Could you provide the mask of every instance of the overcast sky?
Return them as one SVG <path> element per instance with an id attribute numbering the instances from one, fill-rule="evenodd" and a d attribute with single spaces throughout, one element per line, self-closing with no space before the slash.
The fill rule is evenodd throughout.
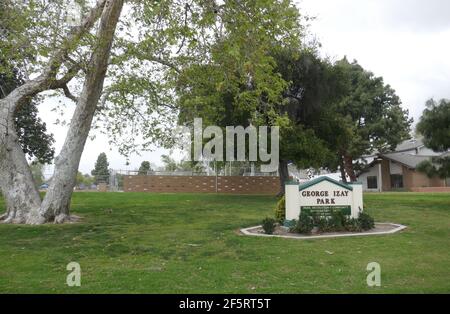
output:
<path id="1" fill-rule="evenodd" d="M 384 78 L 385 82 L 393 87 L 402 100 L 404 108 L 408 109 L 415 122 L 424 108 L 425 101 L 430 98 L 450 98 L 450 1 L 446 0 L 296 0 L 301 12 L 316 17 L 311 26 L 311 30 L 322 44 L 323 54 L 336 60 L 346 56 L 350 60 L 355 59 L 365 68 Z M 107 153 L 111 169 L 136 169 L 143 159 L 158 164 L 162 153 L 168 153 L 160 149 L 153 152 L 146 152 L 139 156 L 131 156 L 130 165 L 125 165 L 126 159 L 115 150 L 110 148 L 105 137 L 98 134 L 95 140 L 88 140 L 80 164 L 80 171 L 87 174 L 93 169 L 96 158 L 102 151 Z M 48 128 L 55 136 L 57 153 L 64 142 L 66 128 L 54 125 L 57 116 L 50 111 L 57 100 L 48 100 L 47 104 L 40 106 L 40 116 L 48 124 Z M 69 119 L 73 109 L 69 105 L 66 114 Z"/>

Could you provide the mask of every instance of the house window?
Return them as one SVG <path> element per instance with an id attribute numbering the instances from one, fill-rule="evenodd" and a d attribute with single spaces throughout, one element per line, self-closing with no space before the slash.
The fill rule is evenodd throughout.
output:
<path id="1" fill-rule="evenodd" d="M 367 185 L 368 189 L 375 189 L 379 188 L 377 186 L 377 176 L 368 176 L 367 179 Z"/>
<path id="2" fill-rule="evenodd" d="M 393 174 L 390 176 L 391 180 L 391 188 L 403 188 L 403 176 L 400 174 Z"/>

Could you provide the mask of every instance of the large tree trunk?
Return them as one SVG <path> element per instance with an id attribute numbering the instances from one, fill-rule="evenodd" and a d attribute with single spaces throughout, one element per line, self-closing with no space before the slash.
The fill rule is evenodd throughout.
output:
<path id="1" fill-rule="evenodd" d="M 123 5 L 123 0 L 112 0 L 106 3 L 101 19 L 97 35 L 100 41 L 91 58 L 83 88 L 73 115 L 65 142 L 59 155 L 55 160 L 55 168 L 53 177 L 41 208 L 41 214 L 47 222 L 53 220 L 59 224 L 70 218 L 69 211 L 71 198 L 75 184 L 80 160 L 91 126 L 92 122 L 103 87 L 104 79 L 106 74 L 111 47 L 116 27 Z"/>
<path id="2" fill-rule="evenodd" d="M 17 88 L 0 101 L 0 186 L 7 205 L 6 213 L 0 217 L 1 222 L 37 224 L 51 221 L 62 222 L 68 217 L 70 200 L 75 180 L 79 162 L 95 111 L 96 105 L 101 94 L 113 37 L 123 4 L 123 0 L 98 0 L 96 5 L 82 21 L 79 27 L 74 28 L 60 48 L 56 51 L 41 75 Z M 83 89 L 64 145 L 60 155 L 55 162 L 55 171 L 49 192 L 42 203 L 38 192 L 34 184 L 30 170 L 25 155 L 20 146 L 13 122 L 13 114 L 18 105 L 27 97 L 32 97 L 38 93 L 50 89 L 67 88 L 66 84 L 72 79 L 79 69 L 76 65 L 72 68 L 60 79 L 54 78 L 68 53 L 73 49 L 75 43 L 90 29 L 101 15 L 101 20 L 98 32 L 98 46 L 93 50 Z"/>
<path id="3" fill-rule="evenodd" d="M 15 131 L 13 116 L 13 112 L 14 104 L 5 100 L 0 103 L 1 117 L 5 119 L 0 119 L 0 187 L 6 201 L 7 207 L 6 213 L 0 217 L 0 220 L 5 223 L 28 223 L 30 216 L 35 216 L 38 212 L 41 202 L 39 194 L 34 184 L 31 172 Z"/>
<path id="4" fill-rule="evenodd" d="M 285 193 L 285 184 L 289 179 L 288 162 L 284 160 L 280 160 L 279 165 L 279 170 L 280 186 L 280 190 L 278 194 L 278 196 L 283 196 Z"/>
<path id="5" fill-rule="evenodd" d="M 27 83 L 16 88 L 4 98 L 0 100 L 0 187 L 6 202 L 6 213 L 0 217 L 0 221 L 4 223 L 35 223 L 35 219 L 38 215 L 41 201 L 38 191 L 33 180 L 31 170 L 27 162 L 26 157 L 20 145 L 14 122 L 14 113 L 18 106 L 27 100 L 27 98 L 43 90 L 48 84 L 48 79 L 46 73 Z"/>
<path id="6" fill-rule="evenodd" d="M 351 156 L 345 154 L 344 156 L 343 154 L 343 159 L 345 170 L 350 179 L 350 182 L 354 182 L 357 180 L 356 175 L 354 171 L 353 164 L 353 160 Z"/>

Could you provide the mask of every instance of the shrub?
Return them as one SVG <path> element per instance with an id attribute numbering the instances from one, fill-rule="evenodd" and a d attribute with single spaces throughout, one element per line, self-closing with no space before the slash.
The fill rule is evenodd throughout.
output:
<path id="1" fill-rule="evenodd" d="M 275 219 L 267 217 L 268 218 L 263 219 L 262 224 L 263 229 L 266 234 L 272 234 L 275 228 Z"/>
<path id="2" fill-rule="evenodd" d="M 311 217 L 307 214 L 303 212 L 299 214 L 299 219 L 293 229 L 294 232 L 305 234 L 310 234 L 314 226 L 314 223 L 312 217 Z"/>
<path id="3" fill-rule="evenodd" d="M 283 222 L 283 226 L 288 227 L 286 228 L 292 229 L 294 228 L 297 222 L 297 220 L 284 220 Z"/>
<path id="4" fill-rule="evenodd" d="M 275 210 L 275 218 L 278 222 L 282 223 L 285 219 L 285 196 L 283 196 L 277 203 Z"/>
<path id="5" fill-rule="evenodd" d="M 319 232 L 337 232 L 342 231 L 359 232 L 372 229 L 375 225 L 372 217 L 366 213 L 360 212 L 359 217 L 357 218 L 350 218 L 346 216 L 340 211 L 334 211 L 330 217 L 326 217 L 318 215 L 311 216 L 305 213 L 301 214 L 296 224 L 290 231 L 299 233 L 310 234 L 313 227 L 317 227 Z"/>
<path id="6" fill-rule="evenodd" d="M 345 225 L 345 229 L 350 232 L 358 232 L 362 231 L 359 219 L 353 218 L 349 218 L 348 220 L 347 218 Z"/>
<path id="7" fill-rule="evenodd" d="M 359 215 L 358 219 L 360 226 L 362 230 L 369 230 L 374 228 L 375 226 L 374 219 L 368 214 L 364 212 L 360 212 Z"/>
<path id="8" fill-rule="evenodd" d="M 329 224 L 333 230 L 334 231 L 341 231 L 345 230 L 345 226 L 347 219 L 344 214 L 340 211 L 333 211 L 331 216 L 329 219 Z"/>
<path id="9" fill-rule="evenodd" d="M 314 222 L 314 227 L 315 225 L 318 229 L 318 232 L 328 232 L 333 231 L 332 228 L 331 224 L 330 224 L 328 219 L 324 217 L 317 217 L 313 220 Z"/>

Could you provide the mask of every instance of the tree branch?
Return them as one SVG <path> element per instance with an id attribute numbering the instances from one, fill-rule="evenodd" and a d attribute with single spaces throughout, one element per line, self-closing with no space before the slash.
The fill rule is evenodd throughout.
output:
<path id="1" fill-rule="evenodd" d="M 82 67 L 78 64 L 74 64 L 71 68 L 69 68 L 65 75 L 61 78 L 57 80 L 52 81 L 50 85 L 49 86 L 50 89 L 53 89 L 64 88 L 79 71 L 81 68 Z"/>
<path id="2" fill-rule="evenodd" d="M 66 83 L 62 88 L 66 97 L 70 99 L 76 103 L 78 102 L 78 97 L 74 96 L 70 91 Z"/>
<path id="3" fill-rule="evenodd" d="M 136 54 L 135 57 L 139 60 L 146 60 L 152 62 L 158 63 L 165 66 L 170 68 L 179 73 L 181 72 L 179 68 L 173 63 L 169 61 L 159 57 L 152 55 L 149 54 L 145 54 L 145 52 L 141 52 L 143 53 Z M 127 54 L 127 52 L 124 53 L 119 55 L 114 55 L 112 59 L 116 58 L 120 60 L 122 56 Z M 111 64 L 115 62 L 116 61 L 112 60 Z"/>
<path id="4" fill-rule="evenodd" d="M 49 61 L 49 65 L 45 73 L 51 77 L 56 75 L 57 71 L 63 62 L 67 57 L 69 53 L 73 48 L 73 43 L 78 41 L 85 33 L 91 29 L 100 16 L 102 12 L 106 2 L 106 0 L 98 0 L 95 6 L 90 11 L 88 15 L 82 20 L 80 25 L 73 28 L 66 38 L 64 44 L 60 47 Z"/>
<path id="5" fill-rule="evenodd" d="M 11 104 L 14 112 L 16 105 L 26 98 L 34 96 L 38 93 L 48 89 L 61 88 L 71 80 L 75 74 L 69 71 L 63 79 L 55 81 L 54 80 L 59 69 L 62 64 L 67 58 L 70 51 L 74 49 L 74 44 L 91 29 L 100 16 L 107 0 L 98 0 L 96 4 L 84 18 L 79 26 L 73 28 L 66 38 L 61 46 L 49 60 L 48 65 L 36 79 L 31 80 L 16 88 L 5 98 L 4 97 L 5 103 Z M 52 87 L 56 85 L 60 87 Z"/>

